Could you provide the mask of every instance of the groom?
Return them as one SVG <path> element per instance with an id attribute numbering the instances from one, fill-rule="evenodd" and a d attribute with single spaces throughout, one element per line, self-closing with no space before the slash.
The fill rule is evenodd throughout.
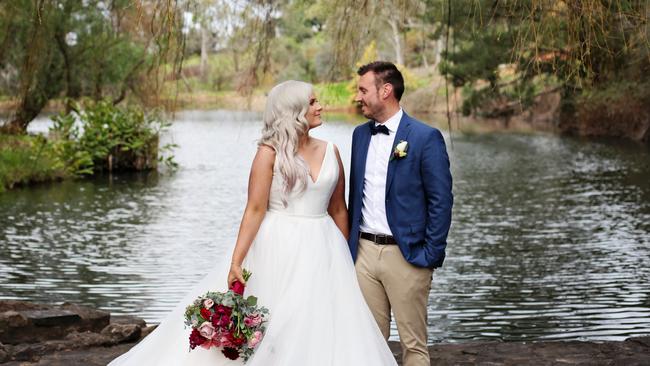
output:
<path id="1" fill-rule="evenodd" d="M 446 240 L 450 225 L 453 200 L 452 183 L 445 143 L 442 134 L 436 129 L 416 120 L 405 113 L 399 103 L 404 90 L 404 79 L 393 63 L 377 61 L 363 66 L 358 70 L 359 80 L 355 100 L 361 107 L 363 113 L 370 121 L 357 127 L 353 132 L 349 201 L 350 234 L 349 245 L 362 292 L 385 338 L 390 334 L 391 310 L 395 317 L 403 353 L 403 365 L 408 366 L 430 365 L 427 343 L 427 303 L 434 269 L 441 266 L 445 257 Z"/>

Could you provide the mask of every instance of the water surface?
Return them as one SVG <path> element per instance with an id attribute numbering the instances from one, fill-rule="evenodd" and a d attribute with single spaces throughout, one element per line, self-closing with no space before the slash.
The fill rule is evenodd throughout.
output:
<path id="1" fill-rule="evenodd" d="M 448 144 L 454 179 L 455 207 L 445 266 L 436 271 L 430 295 L 429 318 L 430 342 L 461 342 L 479 339 L 520 340 L 568 339 L 617 340 L 650 332 L 650 150 L 630 143 L 593 142 L 547 135 L 493 133 L 472 135 L 453 134 L 453 148 Z M 175 174 L 157 173 L 106 175 L 90 179 L 52 183 L 15 189 L 0 195 L 0 298 L 49 302 L 71 301 L 99 307 L 115 314 L 134 314 L 158 323 L 192 285 L 221 260 L 229 258 L 245 203 L 248 173 L 261 126 L 259 114 L 215 111 L 179 113 L 165 140 L 177 143 L 176 159 L 181 167 Z M 338 144 L 348 172 L 350 136 L 355 124 L 334 119 L 313 134 Z M 35 121 L 32 130 L 47 130 L 46 120 Z"/>

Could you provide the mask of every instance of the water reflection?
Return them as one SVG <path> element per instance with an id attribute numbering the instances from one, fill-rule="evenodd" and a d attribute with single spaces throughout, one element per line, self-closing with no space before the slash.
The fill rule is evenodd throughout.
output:
<path id="1" fill-rule="evenodd" d="M 650 152 L 648 148 L 602 142 L 592 142 L 541 135 L 487 134 L 455 136 L 451 154 L 456 202 L 447 262 L 435 275 L 430 298 L 430 341 L 455 342 L 477 339 L 528 340 L 553 339 L 622 339 L 633 335 L 650 334 L 650 268 Z M 175 156 L 182 168 L 174 175 L 156 173 L 101 176 L 89 180 L 69 181 L 18 189 L 0 195 L 0 297 L 52 302 L 73 301 L 101 307 L 116 313 L 133 313 L 158 322 L 192 284 L 230 253 L 244 206 L 249 169 L 261 125 L 259 115 L 250 113 L 214 112 L 183 112 L 165 138 L 181 145 Z M 352 123 L 334 121 L 317 130 L 316 135 L 338 144 L 348 170 Z M 47 123 L 39 120 L 32 128 L 45 131 Z"/>

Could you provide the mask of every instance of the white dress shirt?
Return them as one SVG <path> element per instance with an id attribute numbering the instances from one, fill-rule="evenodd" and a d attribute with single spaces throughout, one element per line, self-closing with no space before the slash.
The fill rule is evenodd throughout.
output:
<path id="1" fill-rule="evenodd" d="M 389 135 L 378 133 L 372 136 L 369 145 L 366 163 L 364 180 L 362 204 L 362 222 L 360 226 L 360 231 L 376 234 L 392 235 L 387 219 L 385 201 L 386 185 L 388 166 L 397 129 L 398 129 L 403 113 L 401 107 L 398 112 L 383 123 L 389 129 Z M 375 126 L 380 124 L 375 122 Z"/>

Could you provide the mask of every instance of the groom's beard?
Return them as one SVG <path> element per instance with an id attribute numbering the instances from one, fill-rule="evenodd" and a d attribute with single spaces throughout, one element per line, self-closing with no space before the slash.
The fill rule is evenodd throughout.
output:
<path id="1" fill-rule="evenodd" d="M 361 108 L 362 113 L 364 117 L 370 119 L 374 119 L 374 115 L 371 110 L 371 109 L 367 104 L 363 103 L 359 103 L 359 105 Z"/>

